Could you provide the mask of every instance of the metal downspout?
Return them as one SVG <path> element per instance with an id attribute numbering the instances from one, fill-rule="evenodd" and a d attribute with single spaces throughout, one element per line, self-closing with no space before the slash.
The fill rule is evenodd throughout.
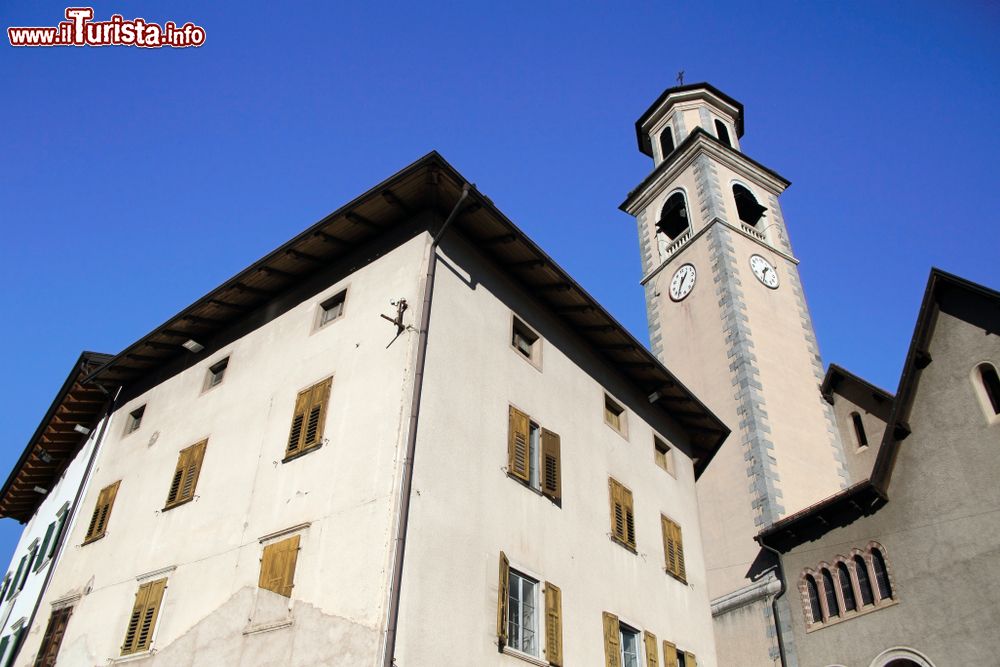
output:
<path id="1" fill-rule="evenodd" d="M 783 596 L 786 591 L 785 575 L 782 564 L 781 555 L 778 551 L 760 542 L 760 546 L 764 549 L 774 554 L 777 560 L 777 572 L 780 585 L 779 592 L 772 599 L 772 615 L 774 623 L 779 652 L 780 662 L 782 667 L 787 666 L 784 644 L 782 637 L 780 620 L 778 615 L 777 600 Z"/>
<path id="2" fill-rule="evenodd" d="M 429 324 L 437 259 L 437 248 L 443 235 L 458 213 L 474 186 L 466 183 L 459 199 L 441 227 L 433 237 L 430 245 L 422 304 L 415 370 L 406 448 L 401 481 L 399 518 L 395 537 L 394 562 L 390 590 L 389 608 L 382 662 L 383 667 L 393 667 L 394 663 L 400 600 L 400 590 L 405 549 L 418 421 L 427 348 Z"/>
<path id="3" fill-rule="evenodd" d="M 47 569 L 43 583 L 30 616 L 24 626 L 24 631 L 19 642 L 13 649 L 8 664 L 14 664 L 25 642 L 26 636 L 33 624 L 45 593 L 47 590 L 53 574 L 69 535 L 72 521 L 77 513 L 84 489 L 89 484 L 89 478 L 109 422 L 121 390 L 120 386 L 114 396 L 109 400 L 103 421 L 78 489 L 72 503 L 67 511 L 73 514 L 66 517 L 66 521 L 58 538 L 54 554 Z"/>

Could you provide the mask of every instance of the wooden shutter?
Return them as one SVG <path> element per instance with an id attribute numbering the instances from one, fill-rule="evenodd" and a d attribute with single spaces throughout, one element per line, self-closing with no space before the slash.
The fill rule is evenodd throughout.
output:
<path id="1" fill-rule="evenodd" d="M 605 667 L 621 667 L 621 655 L 620 632 L 619 620 L 617 616 L 608 612 L 603 612 L 603 619 L 604 642 L 605 652 Z"/>
<path id="2" fill-rule="evenodd" d="M 54 667 L 62 639 L 72 612 L 72 607 L 66 607 L 54 611 L 50 617 L 39 652 L 34 663 L 34 667 Z"/>
<path id="3" fill-rule="evenodd" d="M 35 560 L 35 570 L 37 571 L 45 561 L 48 555 L 48 548 L 54 532 L 56 528 L 57 522 L 53 521 L 48 526 Z"/>
<path id="4" fill-rule="evenodd" d="M 546 640 L 546 657 L 550 665 L 557 667 L 561 667 L 563 663 L 561 605 L 561 589 L 547 581 L 545 587 Z"/>
<path id="5" fill-rule="evenodd" d="M 629 489 L 622 487 L 625 515 L 626 540 L 631 547 L 635 548 L 636 542 L 634 514 L 633 497 L 632 493 Z"/>
<path id="6" fill-rule="evenodd" d="M 509 593 L 509 561 L 504 552 L 501 550 L 499 560 L 499 578 L 498 593 L 497 616 L 497 632 L 499 647 L 501 648 L 506 645 L 508 637 L 507 634 L 507 624 Z"/>
<path id="7" fill-rule="evenodd" d="M 648 631 L 644 632 L 645 658 L 647 667 L 659 667 L 657 637 Z"/>
<path id="8" fill-rule="evenodd" d="M 59 515 L 58 522 L 58 526 L 48 555 L 50 558 L 54 556 L 65 528 L 65 525 L 69 512 L 68 502 L 65 510 Z"/>
<path id="9" fill-rule="evenodd" d="M 207 439 L 183 450 L 179 453 L 178 462 L 168 492 L 166 507 L 170 507 L 191 500 L 193 497 L 207 445 Z"/>
<path id="10" fill-rule="evenodd" d="M 530 424 L 528 416 L 515 408 L 510 406 L 509 417 L 508 460 L 508 472 L 523 481 L 528 482 L 530 477 L 529 460 L 529 450 Z"/>
<path id="11" fill-rule="evenodd" d="M 677 652 L 676 645 L 664 639 L 663 643 L 664 667 L 678 667 Z"/>
<path id="12" fill-rule="evenodd" d="M 555 501 L 561 501 L 561 443 L 559 435 L 542 428 L 541 438 L 542 462 L 541 488 L 544 495 Z"/>
<path id="13" fill-rule="evenodd" d="M 695 655 L 691 652 L 687 651 L 685 653 L 685 667 L 697 667 L 697 663 Z"/>
<path id="14" fill-rule="evenodd" d="M 84 542 L 84 544 L 100 538 L 104 536 L 116 496 L 121 480 L 119 480 L 101 490 L 88 529 Z"/>
<path id="15" fill-rule="evenodd" d="M 22 577 L 27 559 L 27 556 L 22 556 L 18 568 L 12 581 L 12 584 L 7 597 L 8 600 L 18 591 L 23 587 Z"/>
<path id="16" fill-rule="evenodd" d="M 620 541 L 624 541 L 625 537 L 625 524 L 624 509 L 622 497 L 622 487 L 614 478 L 609 478 L 609 488 L 611 531 L 612 536 Z"/>
<path id="17" fill-rule="evenodd" d="M 322 443 L 323 434 L 325 427 L 327 405 L 333 378 L 329 378 L 301 392 L 297 396 L 286 452 L 286 458 L 305 450 L 315 447 Z"/>
<path id="18" fill-rule="evenodd" d="M 683 549 L 683 544 L 680 526 L 665 516 L 661 515 L 661 523 L 664 545 L 665 564 L 667 571 L 686 582 L 686 570 Z"/>
<path id="19" fill-rule="evenodd" d="M 282 541 L 270 544 L 264 547 L 259 578 L 259 587 L 272 591 L 286 597 L 290 597 L 294 582 L 294 574 L 299 547 L 300 535 L 295 535 Z"/>
<path id="20" fill-rule="evenodd" d="M 136 593 L 134 605 L 130 617 L 122 647 L 122 655 L 143 651 L 149 648 L 155 627 L 167 580 L 165 578 L 140 585 Z"/>
<path id="21" fill-rule="evenodd" d="M 0 589 L 0 601 L 4 601 L 7 592 L 11 582 L 11 577 L 9 573 L 4 579 L 2 589 Z M 0 656 L 2 656 L 2 651 L 0 651 Z"/>

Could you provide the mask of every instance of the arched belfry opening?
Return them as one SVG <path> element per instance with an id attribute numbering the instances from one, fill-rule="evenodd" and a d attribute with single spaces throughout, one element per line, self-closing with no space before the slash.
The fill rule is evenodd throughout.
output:
<path id="1" fill-rule="evenodd" d="M 672 128 L 668 126 L 663 129 L 660 135 L 660 146 L 662 159 L 664 159 L 672 153 L 675 147 Z"/>
<path id="2" fill-rule="evenodd" d="M 755 227 L 762 218 L 764 213 L 768 209 L 760 204 L 749 189 L 739 184 L 733 184 L 733 193 L 736 204 L 738 215 L 741 221 L 751 226 Z"/>
<path id="3" fill-rule="evenodd" d="M 672 240 L 676 238 L 689 227 L 689 216 L 685 198 L 682 192 L 678 191 L 668 197 L 661 211 L 660 218 L 656 225 L 659 231 Z"/>

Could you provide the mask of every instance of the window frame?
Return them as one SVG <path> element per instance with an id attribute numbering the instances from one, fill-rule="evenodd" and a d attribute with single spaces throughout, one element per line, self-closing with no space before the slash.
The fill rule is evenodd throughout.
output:
<path id="1" fill-rule="evenodd" d="M 849 418 L 851 421 L 853 429 L 855 442 L 857 450 L 864 450 L 868 448 L 869 443 L 864 425 L 863 420 L 859 412 L 855 410 L 850 413 Z"/>
<path id="2" fill-rule="evenodd" d="M 1000 423 L 1000 387 L 991 387 L 992 382 L 987 379 L 987 372 L 991 373 L 1000 381 L 1000 370 L 995 363 L 990 360 L 982 360 L 974 365 L 971 372 L 971 377 L 975 392 L 980 402 L 987 424 L 992 426 Z"/>
<path id="3" fill-rule="evenodd" d="M 604 399 L 602 417 L 605 424 L 622 437 L 627 440 L 629 439 L 628 432 L 628 416 L 626 407 L 619 401 L 612 397 L 610 393 L 603 391 Z M 618 425 L 614 424 L 609 421 L 609 413 L 613 413 L 616 407 L 618 411 L 616 414 Z"/>
<path id="4" fill-rule="evenodd" d="M 664 439 L 655 433 L 653 434 L 654 456 L 654 463 L 672 477 L 676 478 L 676 463 L 674 453 L 674 448 Z M 661 452 L 660 444 L 666 450 Z"/>
<path id="5" fill-rule="evenodd" d="M 124 427 L 123 438 L 128 436 L 136 432 L 140 429 L 145 416 L 145 411 L 147 407 L 148 403 L 143 403 L 143 404 L 134 409 L 129 411 Z"/>
<path id="6" fill-rule="evenodd" d="M 50 615 L 33 665 L 36 667 L 42 667 L 44 658 L 51 657 L 47 654 L 53 653 L 51 656 L 53 660 L 52 664 L 56 664 L 62 641 L 65 635 L 66 629 L 73 613 L 73 606 L 69 605 L 58 607 L 53 609 Z M 57 638 L 53 641 L 52 636 L 54 632 L 53 623 L 57 621 L 62 622 L 62 628 L 60 633 Z"/>
<path id="7" fill-rule="evenodd" d="M 348 285 L 334 291 L 327 297 L 318 303 L 318 308 L 315 323 L 314 330 L 317 331 L 325 328 L 332 324 L 345 318 L 349 289 Z M 327 319 L 326 314 L 332 310 L 332 309 L 339 304 L 339 312 L 334 316 Z"/>
<path id="8" fill-rule="evenodd" d="M 329 419 L 334 375 L 330 375 L 297 392 L 293 407 L 290 425 L 285 440 L 284 456 L 281 460 L 282 464 L 290 462 L 319 449 L 325 444 L 326 426 Z M 316 419 L 316 432 L 313 441 L 306 440 L 309 430 L 309 423 L 312 411 L 318 404 L 320 409 Z M 295 438 L 295 448 L 292 447 L 292 438 L 298 428 Z M 301 422 L 295 424 L 301 415 Z"/>
<path id="9" fill-rule="evenodd" d="M 507 476 L 534 492 L 545 497 L 561 508 L 562 501 L 561 484 L 563 465 L 561 459 L 561 435 L 541 426 L 540 422 L 513 404 L 508 405 L 507 460 L 503 469 Z M 525 452 L 527 471 L 526 476 L 522 476 L 516 466 L 518 423 L 525 420 L 528 426 L 526 435 Z M 537 439 L 531 436 L 537 433 Z"/>
<path id="10" fill-rule="evenodd" d="M 620 659 L 622 667 L 629 667 L 625 661 L 626 653 L 625 638 L 626 634 L 630 635 L 634 637 L 635 645 L 635 663 L 636 667 L 644 667 L 644 644 L 642 631 L 636 628 L 632 624 L 622 621 L 619 617 L 619 639 Z"/>
<path id="11" fill-rule="evenodd" d="M 509 347 L 517 353 L 517 356 L 526 361 L 538 370 L 542 370 L 542 344 L 543 338 L 534 328 L 530 326 L 521 318 L 512 312 L 509 340 Z M 523 350 L 516 345 L 516 340 L 518 336 L 529 342 L 530 350 L 530 354 L 525 354 Z M 528 341 L 531 336 L 532 340 Z"/>
<path id="12" fill-rule="evenodd" d="M 228 366 L 232 355 L 228 355 L 207 367 L 205 380 L 202 392 L 205 393 L 219 386 L 223 383 L 228 372 Z"/>
<path id="13" fill-rule="evenodd" d="M 518 567 L 510 566 L 508 573 L 507 603 L 506 638 L 505 648 L 517 654 L 536 659 L 542 659 L 544 652 L 544 645 L 545 633 L 541 629 L 540 616 L 544 614 L 544 610 L 540 615 L 540 592 L 543 586 L 541 578 L 530 574 Z M 536 654 L 523 649 L 523 635 L 518 647 L 513 645 L 511 619 L 513 596 L 513 581 L 515 577 L 520 581 L 519 594 L 523 593 L 523 583 L 527 581 L 532 585 L 531 595 L 533 604 L 533 626 L 532 631 L 534 637 Z M 523 622 L 523 611 L 518 617 L 519 622 Z M 519 606 L 523 607 L 523 600 L 518 598 Z"/>

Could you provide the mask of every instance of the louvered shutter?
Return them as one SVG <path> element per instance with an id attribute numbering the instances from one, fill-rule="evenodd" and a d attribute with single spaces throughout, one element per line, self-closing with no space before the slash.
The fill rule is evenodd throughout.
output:
<path id="1" fill-rule="evenodd" d="M 161 579 L 144 585 L 149 587 L 135 642 L 135 651 L 147 650 L 150 646 L 166 584 L 166 579 Z"/>
<path id="2" fill-rule="evenodd" d="M 299 546 L 300 535 L 296 535 L 281 541 L 265 546 L 262 555 L 259 579 L 259 587 L 277 593 L 286 597 L 290 597 L 294 582 L 294 574 Z"/>
<path id="3" fill-rule="evenodd" d="M 194 445 L 182 451 L 181 459 L 178 464 L 178 471 L 183 473 L 179 491 L 176 496 L 176 502 L 188 501 L 193 497 L 207 444 L 207 439 Z"/>
<path id="4" fill-rule="evenodd" d="M 45 561 L 48 555 L 48 548 L 57 524 L 54 520 L 48 525 L 45 535 L 37 553 L 35 561 L 35 570 L 37 571 Z"/>
<path id="5" fill-rule="evenodd" d="M 59 545 L 65 526 L 66 521 L 69 513 L 68 503 L 67 506 L 59 516 L 58 520 L 58 524 L 50 550 L 48 557 L 54 557 L 56 550 Z"/>
<path id="6" fill-rule="evenodd" d="M 547 581 L 545 587 L 546 640 L 546 657 L 549 663 L 555 667 L 561 667 L 563 663 L 561 607 L 561 589 Z"/>
<path id="7" fill-rule="evenodd" d="M 629 489 L 622 487 L 622 496 L 625 518 L 626 541 L 631 547 L 635 548 L 636 542 L 633 497 L 632 493 Z"/>
<path id="8" fill-rule="evenodd" d="M 542 456 L 542 493 L 556 502 L 561 500 L 561 443 L 559 435 L 542 428 L 541 440 Z"/>
<path id="9" fill-rule="evenodd" d="M 306 390 L 301 392 L 297 395 L 289 437 L 286 449 L 286 456 L 290 456 L 296 453 L 300 450 L 306 413 L 308 409 L 311 394 L 311 390 Z"/>
<path id="10" fill-rule="evenodd" d="M 674 541 L 676 553 L 677 565 L 676 575 L 682 580 L 686 582 L 686 569 L 681 529 L 679 524 L 673 523 L 673 529 Z"/>
<path id="11" fill-rule="evenodd" d="M 509 419 L 508 460 L 508 472 L 523 481 L 528 482 L 530 477 L 529 460 L 529 450 L 530 424 L 528 416 L 515 408 L 510 406 Z"/>
<path id="12" fill-rule="evenodd" d="M 308 411 L 306 418 L 302 444 L 302 449 L 307 449 L 321 444 L 326 418 L 326 412 L 332 379 L 328 379 L 310 388 L 310 394 Z"/>
<path id="13" fill-rule="evenodd" d="M 621 667 L 621 653 L 619 620 L 617 616 L 608 612 L 603 612 L 603 621 L 605 656 L 606 660 L 605 667 Z"/>
<path id="14" fill-rule="evenodd" d="M 645 658 L 647 667 L 659 667 L 657 640 L 656 636 L 649 632 L 644 632 Z"/>
<path id="15" fill-rule="evenodd" d="M 676 553 L 673 537 L 673 522 L 661 514 L 661 524 L 663 539 L 665 562 L 666 571 L 673 573 L 676 571 L 677 564 Z"/>
<path id="16" fill-rule="evenodd" d="M 142 584 L 138 589 L 136 593 L 133 609 L 130 615 L 125 637 L 122 647 L 122 655 L 124 655 L 135 652 L 136 641 L 140 624 L 143 617 L 150 588 L 150 584 Z"/>
<path id="17" fill-rule="evenodd" d="M 626 533 L 624 507 L 622 497 L 622 487 L 616 480 L 609 478 L 609 492 L 611 511 L 611 531 L 613 536 L 617 539 L 624 542 Z"/>
<path id="18" fill-rule="evenodd" d="M 174 473 L 171 479 L 166 505 L 168 507 L 178 502 L 180 495 L 180 491 L 189 456 L 189 450 L 185 449 L 179 453 L 178 460 Z"/>
<path id="19" fill-rule="evenodd" d="M 509 561 L 504 552 L 501 550 L 499 560 L 499 576 L 498 593 L 497 616 L 497 627 L 498 643 L 501 648 L 506 645 L 508 637 L 507 632 L 508 601 L 509 593 Z"/>
<path id="20" fill-rule="evenodd" d="M 7 597 L 8 601 L 13 596 L 15 592 L 19 590 L 20 579 L 23 572 L 27 556 L 23 556 L 20 562 L 13 579 Z"/>
<path id="21" fill-rule="evenodd" d="M 685 652 L 685 667 L 697 667 L 697 663 L 695 655 L 691 652 Z"/>
<path id="22" fill-rule="evenodd" d="M 676 645 L 671 642 L 664 640 L 663 643 L 664 667 L 678 667 L 677 652 Z"/>
<path id="23" fill-rule="evenodd" d="M 120 480 L 108 486 L 101 490 L 95 507 L 84 543 L 95 540 L 104 536 L 116 496 L 120 484 Z"/>
<path id="24" fill-rule="evenodd" d="M 72 611 L 72 607 L 66 607 L 53 612 L 48 623 L 34 667 L 54 667 L 63 636 Z"/>

